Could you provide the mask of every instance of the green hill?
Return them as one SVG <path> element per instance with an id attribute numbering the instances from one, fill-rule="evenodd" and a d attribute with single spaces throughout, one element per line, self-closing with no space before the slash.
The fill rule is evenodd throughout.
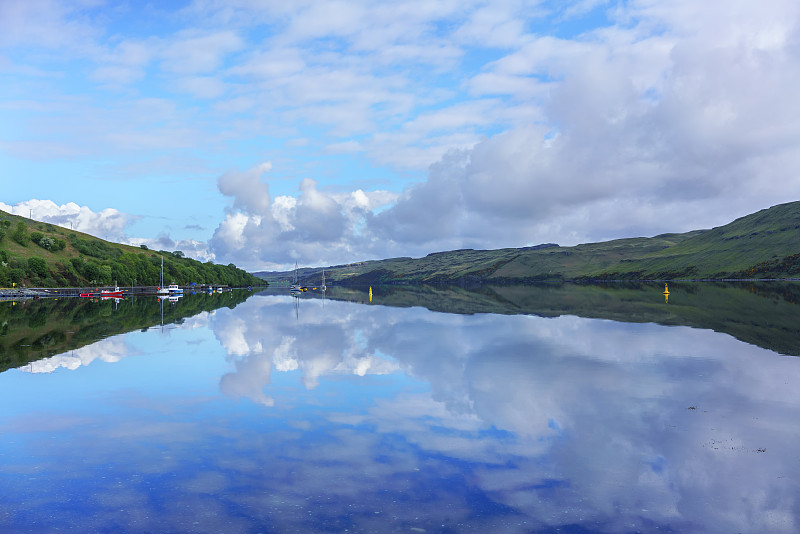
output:
<path id="1" fill-rule="evenodd" d="M 192 282 L 239 286 L 263 284 L 264 282 L 232 264 L 221 265 L 210 262 L 203 263 L 186 257 L 179 251 L 152 251 L 143 246 L 137 247 L 109 242 L 87 234 L 13 215 L 0 211 L 0 287 L 10 287 L 14 284 L 36 287 L 78 287 L 101 286 L 117 283 L 122 286 L 154 286 L 160 284 L 162 257 L 164 262 L 164 283 L 188 284 Z"/>
<path id="2" fill-rule="evenodd" d="M 721 227 L 676 234 L 665 234 L 649 238 L 633 238 L 563 247 L 555 245 L 491 250 L 458 250 L 430 254 L 422 259 L 398 258 L 362 262 L 325 268 L 327 284 L 374 285 L 382 284 L 505 283 L 563 280 L 626 280 L 699 279 L 800 278 L 800 201 L 776 206 L 741 218 Z M 321 268 L 307 269 L 299 271 L 301 282 L 307 285 L 318 285 L 321 279 Z M 285 283 L 292 279 L 293 272 L 263 272 L 254 274 L 271 282 Z"/>

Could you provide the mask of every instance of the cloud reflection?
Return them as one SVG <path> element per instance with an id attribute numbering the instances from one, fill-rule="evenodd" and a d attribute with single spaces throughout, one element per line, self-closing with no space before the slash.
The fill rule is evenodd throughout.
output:
<path id="1" fill-rule="evenodd" d="M 60 368 L 74 370 L 87 365 L 97 360 L 109 363 L 116 362 L 132 354 L 123 337 L 119 337 L 108 338 L 72 351 L 32 362 L 19 368 L 20 371 L 34 373 L 50 373 Z"/>
<path id="2" fill-rule="evenodd" d="M 363 327 L 354 322 L 354 317 L 348 314 L 333 319 L 314 301 L 305 301 L 303 312 L 296 321 L 287 320 L 287 312 L 291 313 L 289 305 L 292 297 L 284 296 L 268 300 L 253 298 L 243 304 L 243 314 L 215 314 L 211 324 L 215 334 L 233 362 L 236 370 L 223 376 L 220 382 L 221 391 L 232 398 L 246 397 L 260 404 L 273 405 L 272 399 L 264 394 L 263 389 L 269 385 L 273 366 L 278 372 L 301 371 L 303 385 L 308 389 L 316 389 L 322 376 L 342 374 L 360 376 L 392 373 L 398 370 L 398 364 L 369 349 Z"/>
<path id="3" fill-rule="evenodd" d="M 329 414 L 329 421 L 359 428 L 366 425 L 385 437 L 398 435 L 427 455 L 440 455 L 472 463 L 472 481 L 494 500 L 546 525 L 591 524 L 603 531 L 618 532 L 666 524 L 679 530 L 791 532 L 796 527 L 797 485 L 788 481 L 800 475 L 799 467 L 779 460 L 791 456 L 789 435 L 800 404 L 800 392 L 793 387 L 800 379 L 798 360 L 780 356 L 712 331 L 567 317 L 552 318 L 483 315 L 467 316 L 436 314 L 424 310 L 360 306 L 304 300 L 299 318 L 286 321 L 291 309 L 287 297 L 253 298 L 240 307 L 247 322 L 220 313 L 211 324 L 237 368 L 220 381 L 223 393 L 275 406 L 284 400 L 266 395 L 272 372 L 300 371 L 305 388 L 312 389 L 327 377 L 343 373 L 361 375 L 401 372 L 428 383 L 431 391 L 375 400 L 365 414 Z"/>

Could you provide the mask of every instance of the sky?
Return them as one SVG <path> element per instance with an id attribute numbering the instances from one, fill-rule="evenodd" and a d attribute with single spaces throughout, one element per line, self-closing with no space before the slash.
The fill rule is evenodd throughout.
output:
<path id="1" fill-rule="evenodd" d="M 794 0 L 638 0 L 494 1 L 452 0 L 342 1 L 196 0 L 192 1 L 0 0 L 0 209 L 106 238 L 258 271 L 337 264 L 466 248 L 487 249 L 553 243 L 564 245 L 714 227 L 776 204 L 800 200 L 800 4 Z"/>

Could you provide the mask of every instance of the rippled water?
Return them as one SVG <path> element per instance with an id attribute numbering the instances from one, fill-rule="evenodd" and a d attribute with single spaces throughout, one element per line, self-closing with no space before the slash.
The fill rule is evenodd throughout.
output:
<path id="1" fill-rule="evenodd" d="M 709 329 L 579 317 L 574 315 L 452 314 L 414 306 L 396 307 L 373 303 L 294 297 L 272 290 L 234 305 L 104 338 L 0 374 L 0 532 L 487 532 L 795 532 L 800 526 L 800 387 L 800 360 L 738 340 L 734 335 Z M 133 302 L 97 303 L 98 315 L 111 318 Z M 168 307 L 168 315 L 192 304 L 189 298 Z M 681 306 L 678 292 L 669 306 Z"/>

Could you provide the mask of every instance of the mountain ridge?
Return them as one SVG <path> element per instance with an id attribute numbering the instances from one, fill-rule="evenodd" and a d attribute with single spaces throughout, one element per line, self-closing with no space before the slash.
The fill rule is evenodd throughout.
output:
<path id="1" fill-rule="evenodd" d="M 635 237 L 564 247 L 550 243 L 528 247 L 487 250 L 463 249 L 433 253 L 421 258 L 395 258 L 357 262 L 324 268 L 328 284 L 360 285 L 397 284 L 438 284 L 527 283 L 541 281 L 750 279 L 800 278 L 800 200 L 774 206 L 736 219 L 728 224 L 713 228 L 679 233 L 665 233 L 652 237 Z M 306 285 L 320 284 L 322 268 L 304 268 L 299 270 L 300 282 Z M 251 273 L 272 283 L 288 283 L 294 272 L 260 272 Z"/>

